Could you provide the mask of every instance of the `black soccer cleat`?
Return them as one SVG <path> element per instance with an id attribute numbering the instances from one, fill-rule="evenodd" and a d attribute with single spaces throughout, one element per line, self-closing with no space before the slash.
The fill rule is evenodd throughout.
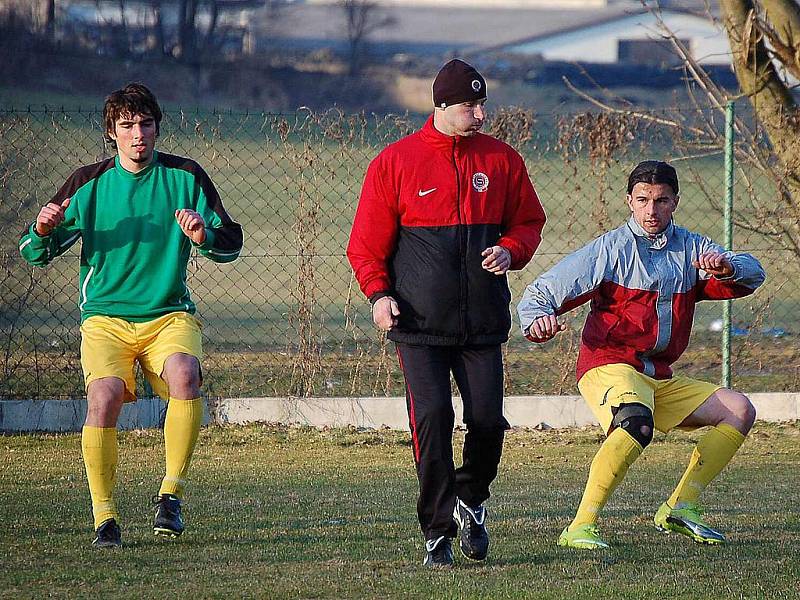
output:
<path id="1" fill-rule="evenodd" d="M 423 565 L 432 568 L 452 568 L 454 563 L 452 547 L 452 540 L 444 535 L 439 537 L 430 539 L 425 542 L 426 554 Z"/>
<path id="2" fill-rule="evenodd" d="M 169 494 L 161 494 L 153 497 L 152 502 L 156 508 L 153 529 L 155 535 L 171 538 L 176 538 L 182 534 L 185 528 L 181 513 L 181 502 L 176 496 Z"/>
<path id="3" fill-rule="evenodd" d="M 487 515 L 487 511 L 482 505 L 475 508 L 471 508 L 457 498 L 453 516 L 459 528 L 459 547 L 463 555 L 471 560 L 482 561 L 487 557 L 489 545 L 489 537 L 485 522 Z"/>
<path id="4" fill-rule="evenodd" d="M 106 520 L 96 529 L 95 533 L 96 537 L 92 542 L 92 546 L 96 548 L 118 548 L 122 547 L 121 536 L 121 531 L 114 517 Z"/>

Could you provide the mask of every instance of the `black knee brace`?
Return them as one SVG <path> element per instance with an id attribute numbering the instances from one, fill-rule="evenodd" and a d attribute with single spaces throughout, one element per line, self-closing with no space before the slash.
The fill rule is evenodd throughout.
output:
<path id="1" fill-rule="evenodd" d="M 643 448 L 647 447 L 653 438 L 654 421 L 652 411 L 647 407 L 638 403 L 631 403 L 629 404 L 622 404 L 613 411 L 612 428 L 620 427 L 635 439 Z M 642 430 L 646 428 L 646 433 Z"/>

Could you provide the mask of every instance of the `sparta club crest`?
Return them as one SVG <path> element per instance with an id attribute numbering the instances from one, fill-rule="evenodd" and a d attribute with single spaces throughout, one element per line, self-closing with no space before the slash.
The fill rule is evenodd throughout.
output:
<path id="1" fill-rule="evenodd" d="M 486 174 L 481 172 L 473 173 L 472 180 L 472 185 L 475 191 L 480 192 L 484 192 L 488 189 L 489 185 L 489 179 Z"/>

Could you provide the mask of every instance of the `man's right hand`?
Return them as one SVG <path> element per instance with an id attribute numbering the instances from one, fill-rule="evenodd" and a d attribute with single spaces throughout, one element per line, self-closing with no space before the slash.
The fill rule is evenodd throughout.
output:
<path id="1" fill-rule="evenodd" d="M 69 206 L 71 199 L 67 198 L 61 204 L 53 203 L 49 203 L 42 208 L 37 216 L 35 230 L 38 235 L 43 237 L 49 235 L 51 231 L 63 222 L 65 218 L 65 209 Z"/>
<path id="2" fill-rule="evenodd" d="M 557 333 L 566 329 L 566 324 L 558 321 L 556 315 L 547 315 L 536 318 L 529 327 L 526 333 L 526 337 L 531 341 L 539 343 L 545 342 L 553 338 Z"/>
<path id="3" fill-rule="evenodd" d="M 400 313 L 397 302 L 390 296 L 386 296 L 377 300 L 372 307 L 372 314 L 375 325 L 380 329 L 384 331 L 389 331 L 398 324 L 398 317 Z"/>

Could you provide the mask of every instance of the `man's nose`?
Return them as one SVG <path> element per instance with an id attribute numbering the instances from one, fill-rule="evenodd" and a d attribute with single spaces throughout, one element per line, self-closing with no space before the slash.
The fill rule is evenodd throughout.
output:
<path id="1" fill-rule="evenodd" d="M 481 105 L 477 105 L 474 109 L 474 117 L 479 120 L 484 120 L 486 115 L 485 107 Z"/>

